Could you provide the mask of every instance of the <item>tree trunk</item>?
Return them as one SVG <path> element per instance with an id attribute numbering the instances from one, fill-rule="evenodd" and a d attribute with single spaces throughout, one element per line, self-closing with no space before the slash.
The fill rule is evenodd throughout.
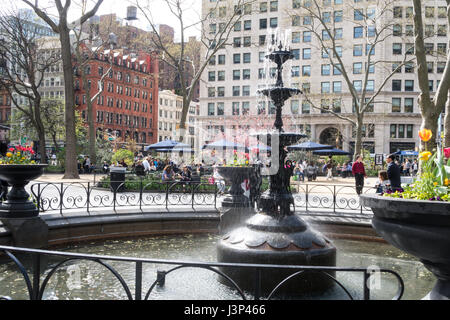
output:
<path id="1" fill-rule="evenodd" d="M 46 153 L 46 140 L 45 133 L 43 130 L 39 130 L 38 132 L 39 142 L 39 151 L 41 155 L 41 164 L 46 164 L 48 163 Z"/>
<path id="2" fill-rule="evenodd" d="M 434 152 L 432 151 L 436 149 L 436 140 L 438 137 L 438 120 L 439 116 L 432 112 L 427 112 L 422 115 L 422 119 L 421 130 L 423 129 L 427 129 L 432 131 L 432 138 L 427 142 L 420 141 L 420 151 L 429 151 Z"/>
<path id="3" fill-rule="evenodd" d="M 95 165 L 97 164 L 96 145 L 96 132 L 94 124 L 94 120 L 93 109 L 90 94 L 88 94 L 87 97 L 87 103 L 88 125 L 88 139 L 89 147 L 88 145 L 89 152 L 89 156 L 91 160 L 91 163 Z"/>
<path id="4" fill-rule="evenodd" d="M 75 101 L 73 74 L 72 58 L 70 42 L 69 29 L 65 26 L 60 28 L 60 35 L 61 49 L 63 64 L 65 84 L 65 108 L 66 142 L 65 173 L 63 179 L 79 179 L 77 164 L 77 154 L 76 150 L 77 142 L 76 136 L 75 115 L 74 101 Z"/>
<path id="5" fill-rule="evenodd" d="M 356 130 L 355 144 L 354 155 L 355 162 L 358 155 L 362 155 L 362 134 L 363 122 L 363 118 L 360 114 L 358 117 L 357 115 Z"/>

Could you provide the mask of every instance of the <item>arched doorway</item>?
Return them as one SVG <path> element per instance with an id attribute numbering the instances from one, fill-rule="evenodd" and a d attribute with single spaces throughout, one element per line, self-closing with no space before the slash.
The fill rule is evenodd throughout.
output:
<path id="1" fill-rule="evenodd" d="M 343 148 L 343 137 L 339 130 L 335 128 L 331 127 L 330 127 L 326 129 L 320 134 L 320 139 L 319 143 L 321 144 L 330 145 L 336 148 L 341 149 Z"/>

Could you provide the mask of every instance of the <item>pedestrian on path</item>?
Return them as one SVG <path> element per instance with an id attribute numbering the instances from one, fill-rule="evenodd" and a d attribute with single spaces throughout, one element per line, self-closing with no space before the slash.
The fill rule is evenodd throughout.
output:
<path id="1" fill-rule="evenodd" d="M 393 153 L 387 157 L 386 161 L 388 165 L 387 168 L 387 172 L 389 180 L 390 180 L 391 188 L 394 191 L 401 189 L 401 170 L 399 165 L 395 162 L 396 157 Z"/>
<path id="2" fill-rule="evenodd" d="M 357 155 L 356 160 L 352 167 L 352 172 L 355 177 L 356 191 L 359 196 L 362 192 L 364 185 L 364 179 L 368 177 L 367 176 L 365 170 L 364 164 L 362 161 L 363 159 L 361 155 Z"/>

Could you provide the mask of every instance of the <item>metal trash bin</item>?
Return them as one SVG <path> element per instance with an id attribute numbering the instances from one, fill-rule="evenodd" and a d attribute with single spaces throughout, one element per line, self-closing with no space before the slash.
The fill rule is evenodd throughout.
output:
<path id="1" fill-rule="evenodd" d="M 111 190 L 114 192 L 123 192 L 125 188 L 124 184 L 125 182 L 125 178 L 126 168 L 124 167 L 110 167 L 110 182 Z"/>

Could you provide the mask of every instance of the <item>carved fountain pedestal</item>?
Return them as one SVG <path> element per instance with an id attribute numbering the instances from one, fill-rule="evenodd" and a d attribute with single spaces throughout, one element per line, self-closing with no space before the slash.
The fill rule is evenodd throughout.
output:
<path id="1" fill-rule="evenodd" d="M 295 95 L 301 94 L 300 89 L 284 88 L 282 78 L 282 65 L 294 56 L 290 51 L 282 50 L 281 44 L 279 50 L 269 54 L 267 58 L 276 63 L 278 72 L 276 86 L 259 91 L 273 100 L 276 108 L 276 119 L 273 131 L 255 135 L 259 140 L 263 138 L 272 148 L 272 153 L 278 149 L 278 163 L 272 163 L 273 172 L 269 176 L 269 190 L 261 195 L 259 201 L 259 212 L 246 221 L 245 226 L 237 228 L 228 233 L 217 243 L 218 262 L 235 263 L 319 266 L 336 266 L 336 249 L 329 239 L 314 230 L 294 212 L 294 201 L 290 188 L 290 180 L 293 174 L 293 169 L 285 165 L 287 154 L 286 147 L 299 141 L 305 135 L 294 133 L 287 133 L 283 131 L 282 108 L 286 100 Z M 221 270 L 233 279 L 243 290 L 255 288 L 255 282 L 259 276 L 261 280 L 261 295 L 268 295 L 281 283 L 292 275 L 294 271 L 286 269 L 283 273 L 278 269 L 264 268 L 258 276 L 254 269 L 225 267 Z M 335 274 L 331 271 L 327 274 L 319 273 L 302 273 L 291 278 L 276 289 L 277 296 L 285 296 L 294 297 L 305 292 L 318 292 L 326 290 L 335 284 L 329 278 Z"/>

